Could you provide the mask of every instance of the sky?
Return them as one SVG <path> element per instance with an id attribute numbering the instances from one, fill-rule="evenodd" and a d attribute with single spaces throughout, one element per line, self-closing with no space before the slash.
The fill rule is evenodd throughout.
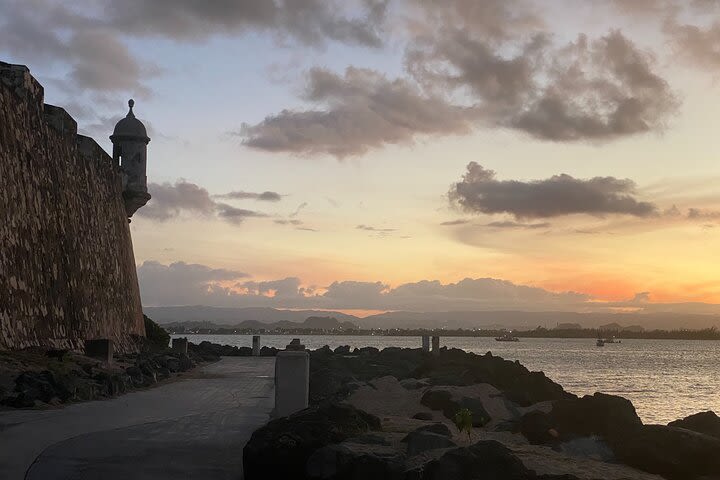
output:
<path id="1" fill-rule="evenodd" d="M 149 126 L 148 187 L 153 199 L 132 218 L 131 229 L 144 305 L 262 306 L 337 309 L 357 313 L 392 310 L 518 309 L 588 311 L 673 311 L 720 313 L 720 193 L 720 139 L 714 119 L 720 114 L 720 3 L 716 0 L 595 0 L 579 1 L 485 0 L 379 0 L 113 1 L 0 0 L 0 60 L 27 65 L 45 88 L 46 102 L 62 106 L 109 152 L 112 127 L 127 111 L 127 99 L 135 99 L 135 114 Z"/>

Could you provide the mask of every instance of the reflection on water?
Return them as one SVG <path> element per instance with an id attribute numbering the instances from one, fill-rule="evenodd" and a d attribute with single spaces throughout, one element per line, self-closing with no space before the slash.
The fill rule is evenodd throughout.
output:
<path id="1" fill-rule="evenodd" d="M 664 423 L 704 410 L 720 411 L 720 341 L 658 340 L 623 340 L 621 344 L 609 344 L 604 347 L 596 347 L 594 339 L 522 339 L 518 343 L 498 342 L 491 338 L 443 337 L 440 344 L 482 354 L 488 351 L 507 359 L 518 360 L 531 370 L 543 371 L 570 392 L 581 395 L 599 391 L 623 396 L 631 400 L 645 423 Z M 316 336 L 299 336 L 307 348 L 314 349 L 327 345 L 333 348 L 344 344 L 354 347 L 372 346 L 383 348 L 389 346 L 419 348 L 421 341 L 419 337 L 363 336 Z M 203 340 L 238 346 L 251 346 L 251 335 L 187 335 L 191 342 L 198 343 Z M 263 335 L 261 344 L 282 348 L 294 337 L 283 335 Z"/>

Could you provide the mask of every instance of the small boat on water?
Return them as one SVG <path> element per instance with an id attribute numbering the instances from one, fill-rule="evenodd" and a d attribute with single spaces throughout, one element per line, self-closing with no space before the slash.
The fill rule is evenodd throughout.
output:
<path id="1" fill-rule="evenodd" d="M 603 339 L 599 338 L 598 340 L 597 338 L 596 346 L 601 347 L 603 347 L 605 345 L 605 341 Z"/>
<path id="2" fill-rule="evenodd" d="M 605 344 L 611 343 L 609 344 L 620 343 L 621 343 L 621 340 L 617 339 L 613 336 L 614 337 L 602 339 Z"/>
<path id="3" fill-rule="evenodd" d="M 509 332 L 495 338 L 496 341 L 505 342 L 518 342 L 520 338 L 513 336 L 511 332 Z"/>

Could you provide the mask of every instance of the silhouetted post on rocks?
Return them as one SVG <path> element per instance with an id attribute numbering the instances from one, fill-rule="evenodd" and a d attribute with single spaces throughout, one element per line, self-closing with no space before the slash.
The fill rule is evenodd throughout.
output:
<path id="1" fill-rule="evenodd" d="M 258 335 L 254 335 L 252 339 L 252 355 L 255 356 L 259 356 L 260 354 L 260 336 Z"/>
<path id="2" fill-rule="evenodd" d="M 422 351 L 425 352 L 429 352 L 430 350 L 430 336 L 428 335 L 422 335 Z"/>
<path id="3" fill-rule="evenodd" d="M 432 336 L 432 352 L 435 356 L 440 354 L 440 337 L 438 336 Z"/>
<path id="4" fill-rule="evenodd" d="M 309 391 L 309 356 L 299 339 L 294 339 L 285 349 L 277 353 L 275 361 L 275 404 L 274 417 L 283 417 L 308 407 Z"/>

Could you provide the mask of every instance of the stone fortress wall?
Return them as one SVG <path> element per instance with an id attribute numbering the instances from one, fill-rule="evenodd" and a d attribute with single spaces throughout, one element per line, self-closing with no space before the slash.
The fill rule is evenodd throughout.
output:
<path id="1" fill-rule="evenodd" d="M 123 199 L 122 172 L 109 155 L 91 138 L 77 134 L 77 123 L 64 109 L 45 104 L 43 87 L 33 78 L 25 66 L 0 63 L 0 350 L 39 346 L 80 349 L 85 339 L 108 338 L 114 340 L 116 350 L 127 351 L 134 347 L 133 337 L 145 334 L 131 235 Z"/>

